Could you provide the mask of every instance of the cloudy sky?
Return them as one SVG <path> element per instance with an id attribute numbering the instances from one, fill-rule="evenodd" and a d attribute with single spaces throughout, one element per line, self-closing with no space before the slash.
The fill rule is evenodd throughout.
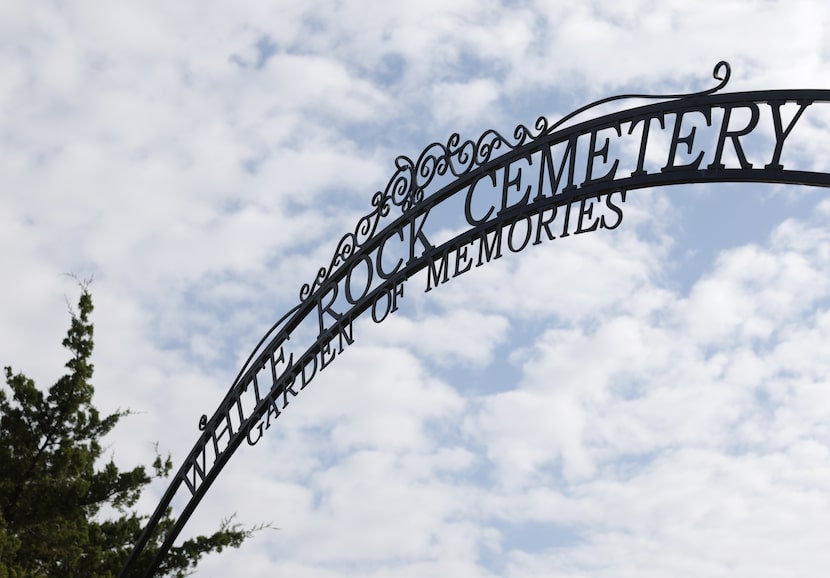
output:
<path id="1" fill-rule="evenodd" d="M 629 192 L 621 227 L 541 244 L 477 269 L 428 293 L 410 284 L 400 310 L 382 324 L 355 324 L 355 344 L 294 401 L 256 447 L 242 446 L 211 490 L 183 534 L 210 533 L 229 514 L 244 524 L 273 523 L 241 548 L 205 559 L 195 576 L 347 577 L 815 577 L 830 566 L 830 201 L 823 189 L 764 185 L 696 185 Z M 4 277 L 0 314 L 0 361 L 49 386 L 61 374 L 66 355 L 60 345 L 79 288 L 68 274 L 94 279 L 97 405 L 135 411 L 109 438 L 109 450 L 124 467 L 152 461 L 154 441 L 179 464 L 198 437 L 198 417 L 214 410 L 254 345 L 272 324 L 299 301 L 297 296 L 394 173 L 394 162 L 456 132 L 473 139 L 490 127 L 506 134 L 544 114 L 552 121 L 595 99 L 626 92 L 671 93 L 707 89 L 716 61 L 732 63 L 729 91 L 830 87 L 830 5 L 821 0 L 641 1 L 470 0 L 234 2 L 223 7 L 199 2 L 24 2 L 0 2 L 0 264 Z M 810 138 L 791 149 L 792 161 L 829 171 L 830 117 L 825 113 L 804 121 Z M 139 504 L 149 514 L 165 488 L 154 484 Z"/>

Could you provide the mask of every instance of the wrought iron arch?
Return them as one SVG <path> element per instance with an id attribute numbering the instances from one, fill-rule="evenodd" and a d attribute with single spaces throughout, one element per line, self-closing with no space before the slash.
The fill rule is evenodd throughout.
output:
<path id="1" fill-rule="evenodd" d="M 473 142 L 454 134 L 444 143 L 431 143 L 416 160 L 402 155 L 395 160 L 396 171 L 384 189 L 372 195 L 372 209 L 339 242 L 328 265 L 320 268 L 312 281 L 301 286 L 298 303 L 272 326 L 251 354 L 213 415 L 201 417 L 199 438 L 174 477 L 119 575 L 127 576 L 176 495 L 188 497 L 146 575 L 153 574 L 201 500 L 232 455 L 244 443 L 254 446 L 294 397 L 354 341 L 352 322 L 367 311 L 378 324 L 397 309 L 405 284 L 426 269 L 426 291 L 511 252 L 557 238 L 619 227 L 628 191 L 649 187 L 708 182 L 776 183 L 830 187 L 830 174 L 795 165 L 784 166 L 786 143 L 805 116 L 830 100 L 830 89 L 782 90 L 720 93 L 730 79 L 730 65 L 720 61 L 712 74 L 719 84 L 699 93 L 662 95 L 626 94 L 588 104 L 554 123 L 541 116 L 531 128 L 519 124 L 509 138 L 489 129 Z M 462 196 L 467 229 L 433 244 L 427 226 L 431 212 L 447 201 Z M 579 117 L 601 105 L 633 99 L 657 101 L 577 122 Z M 290 338 L 301 328 L 315 337 L 305 346 Z M 647 152 L 668 143 L 668 149 L 657 166 Z M 626 145 L 637 153 L 625 159 L 612 153 Z M 713 138 L 704 143 L 701 134 L 707 128 Z M 760 155 L 764 164 L 752 163 Z"/>

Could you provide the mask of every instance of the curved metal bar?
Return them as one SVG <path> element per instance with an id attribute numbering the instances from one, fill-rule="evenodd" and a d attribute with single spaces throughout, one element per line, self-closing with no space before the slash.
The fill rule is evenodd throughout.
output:
<path id="1" fill-rule="evenodd" d="M 254 348 L 248 358 L 242 366 L 239 372 L 233 382 L 231 388 L 235 386 L 239 383 L 242 376 L 249 367 L 252 361 L 270 335 L 283 323 L 299 309 L 301 308 L 302 304 L 298 304 L 291 309 L 276 322 L 272 326 L 263 336 Z"/>
<path id="2" fill-rule="evenodd" d="M 589 110 L 608 103 L 623 100 L 637 99 L 662 100 L 673 100 L 697 97 L 710 95 L 724 88 L 727 84 L 731 76 L 731 65 L 726 61 L 719 61 L 715 66 L 712 72 L 714 79 L 721 81 L 716 86 L 702 91 L 691 93 L 683 93 L 659 95 L 632 93 L 608 97 L 598 100 L 579 108 L 563 117 L 551 126 L 548 132 L 553 132 L 570 120 Z"/>
<path id="3" fill-rule="evenodd" d="M 196 507 L 234 452 L 254 430 L 278 398 L 297 394 L 292 387 L 306 361 L 316 357 L 337 333 L 373 304 L 380 294 L 427 267 L 436 259 L 477 237 L 490 234 L 518 218 L 601 195 L 647 187 L 698 182 L 762 182 L 798 184 L 830 187 L 830 174 L 787 169 L 779 162 L 782 144 L 802 112 L 813 102 L 830 102 L 830 90 L 762 91 L 714 95 L 729 81 L 730 69 L 723 61 L 715 67 L 714 76 L 722 83 L 704 91 L 682 95 L 623 95 L 598 101 L 579 109 L 551 126 L 542 116 L 531 129 L 518 124 L 509 142 L 495 131 L 486 131 L 474 142 L 453 134 L 445 145 L 434 143 L 423 150 L 416 163 L 404 155 L 395 160 L 397 171 L 384 190 L 372 196 L 373 211 L 361 218 L 353 231 L 342 237 L 328 266 L 320 268 L 313 282 L 302 285 L 299 303 L 274 324 L 255 347 L 212 417 L 201 421 L 202 434 L 176 474 L 119 575 L 126 576 L 183 484 L 187 483 L 192 496 L 164 540 L 149 572 L 156 570 Z M 666 114 L 677 114 L 676 127 L 684 112 L 748 106 L 758 107 L 758 103 L 768 103 L 773 115 L 776 145 L 771 162 L 760 169 L 742 161 L 736 169 L 715 162 L 702 168 L 695 164 L 673 166 L 673 158 L 661 171 L 636 171 L 626 176 L 592 179 L 589 169 L 585 181 L 547 196 L 540 194 L 524 204 L 503 209 L 474 223 L 473 227 L 436 247 L 425 246 L 421 255 L 412 255 L 405 265 L 363 295 L 328 328 L 322 326 L 316 340 L 278 377 L 274 369 L 274 357 L 293 331 L 323 303 L 323 298 L 343 280 L 357 262 L 370 257 L 393 234 L 427 216 L 430 210 L 462 190 L 471 190 L 477 180 L 504 168 L 506 173 L 512 163 L 564 144 L 570 147 L 582 135 L 590 135 L 592 144 L 601 130 L 618 129 L 622 123 L 636 124 L 645 119 L 664 119 Z M 565 123 L 588 110 L 607 102 L 632 98 L 671 99 L 613 113 L 564 127 Z M 230 430 L 229 410 L 238 407 L 241 421 L 238 431 L 231 433 L 227 446 L 220 452 L 217 448 L 214 463 L 206 467 L 204 449 L 225 418 Z M 256 390 L 258 373 L 270 362 L 274 383 L 262 399 L 257 388 L 255 409 L 243 419 L 240 398 L 252 383 Z M 783 126 L 780 107 L 786 101 L 800 105 L 794 119 Z M 720 144 L 728 138 L 738 139 L 743 133 L 728 128 L 728 116 L 721 129 Z M 428 194 L 437 176 L 451 175 L 456 179 Z M 203 467 L 197 484 L 196 474 L 188 481 L 188 472 L 195 472 L 201 454 Z M 677 128 L 673 141 L 691 145 Z M 392 215 L 392 207 L 400 207 L 399 215 Z M 601 153 L 591 144 L 591 154 Z"/>

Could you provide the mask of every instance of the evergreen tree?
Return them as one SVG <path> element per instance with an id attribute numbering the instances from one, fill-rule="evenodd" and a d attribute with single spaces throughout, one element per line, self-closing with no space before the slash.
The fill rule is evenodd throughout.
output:
<path id="1" fill-rule="evenodd" d="M 72 355 L 66 365 L 68 372 L 45 393 L 24 375 L 5 367 L 6 387 L 0 386 L 0 578 L 71 577 L 109 577 L 117 575 L 137 539 L 146 518 L 131 510 L 143 490 L 154 477 L 167 477 L 172 467 L 171 460 L 157 455 L 150 475 L 143 465 L 121 472 L 111 459 L 103 464 L 101 440 L 129 412 L 121 411 L 102 417 L 92 403 L 93 394 L 92 377 L 93 325 L 90 320 L 93 304 L 87 286 L 83 284 L 77 312 L 72 313 L 71 325 L 62 343 Z M 227 520 L 212 536 L 198 536 L 170 550 L 157 575 L 185 576 L 204 554 L 228 547 L 237 547 L 258 528 L 245 529 Z M 162 538 L 158 536 L 148 544 L 135 567 L 134 576 L 141 576 L 158 550 Z M 168 515 L 160 525 L 161 529 L 170 528 L 173 522 Z M 116 517 L 102 520 L 107 512 Z"/>

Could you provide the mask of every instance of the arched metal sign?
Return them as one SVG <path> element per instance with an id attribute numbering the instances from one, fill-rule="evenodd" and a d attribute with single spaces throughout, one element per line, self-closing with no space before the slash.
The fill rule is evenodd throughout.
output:
<path id="1" fill-rule="evenodd" d="M 212 416 L 200 418 L 200 436 L 175 476 L 121 571 L 121 577 L 129 572 L 174 498 L 184 496 L 185 504 L 146 575 L 153 574 L 201 500 L 228 460 L 241 445 L 256 445 L 291 402 L 320 373 L 327 370 L 354 340 L 353 321 L 366 313 L 378 324 L 395 312 L 408 284 L 423 270 L 423 290 L 427 291 L 505 255 L 560 238 L 617 227 L 622 223 L 627 191 L 648 187 L 703 182 L 751 182 L 830 186 L 830 174 L 791 163 L 788 146 L 809 118 L 830 101 L 830 90 L 775 90 L 717 94 L 729 81 L 730 65 L 720 61 L 713 71 L 717 86 L 699 93 L 657 96 L 619 95 L 584 106 L 553 124 L 541 116 L 532 129 L 520 124 L 509 139 L 490 129 L 474 142 L 453 134 L 446 143 L 432 143 L 415 161 L 403 155 L 396 160 L 397 170 L 384 189 L 371 198 L 372 209 L 339 242 L 329 263 L 300 289 L 298 304 L 280 318 L 260 341 Z M 603 104 L 632 99 L 652 99 L 658 102 L 616 111 L 578 123 L 576 117 Z M 448 227 L 439 214 L 450 207 L 463 216 L 462 227 Z"/>

